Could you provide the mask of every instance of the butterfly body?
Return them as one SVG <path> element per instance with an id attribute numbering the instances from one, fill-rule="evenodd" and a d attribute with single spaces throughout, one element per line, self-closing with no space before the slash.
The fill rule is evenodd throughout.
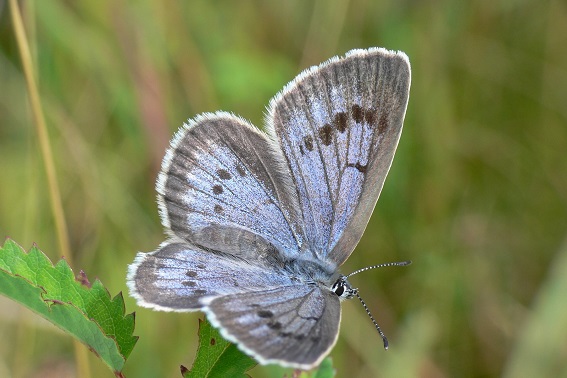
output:
<path id="1" fill-rule="evenodd" d="M 233 114 L 222 112 L 202 114 L 181 128 L 174 137 L 164 158 L 157 185 L 160 214 L 169 238 L 155 252 L 138 254 L 127 275 L 130 292 L 142 306 L 168 311 L 203 311 L 224 336 L 261 362 L 306 369 L 316 366 L 330 351 L 337 339 L 340 320 L 340 302 L 359 294 L 337 270 L 355 248 L 372 213 L 391 163 L 400 136 L 409 93 L 410 72 L 408 58 L 402 53 L 373 48 L 368 50 L 353 50 L 343 58 L 335 58 L 303 72 L 272 99 L 268 108 L 265 133 Z"/>

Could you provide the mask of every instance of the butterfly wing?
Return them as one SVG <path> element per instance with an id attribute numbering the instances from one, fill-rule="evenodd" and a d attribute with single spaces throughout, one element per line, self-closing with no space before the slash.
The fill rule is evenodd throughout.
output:
<path id="1" fill-rule="evenodd" d="M 265 290 L 295 284 L 290 278 L 276 269 L 266 269 L 262 264 L 251 264 L 246 261 L 227 254 L 221 254 L 200 248 L 181 241 L 171 241 L 163 245 L 156 251 L 152 253 L 139 253 L 134 262 L 129 268 L 128 283 L 131 295 L 135 297 L 140 305 L 158 310 L 173 311 L 194 311 L 202 309 L 208 300 L 237 293 Z"/>
<path id="2" fill-rule="evenodd" d="M 408 60 L 404 53 L 375 48 L 368 50 L 354 50 L 348 53 L 345 58 L 334 58 L 329 61 L 302 73 L 271 101 L 267 118 L 268 132 L 279 144 L 290 169 L 294 185 L 298 193 L 299 203 L 307 243 L 320 259 L 333 262 L 338 266 L 348 258 L 362 235 L 372 213 L 392 161 L 401 132 L 409 94 L 410 78 L 410 68 Z"/>
<path id="3" fill-rule="evenodd" d="M 173 139 L 163 162 L 157 185 L 159 206 L 163 224 L 171 234 L 204 249 L 219 251 L 253 261 L 267 249 L 278 251 L 283 254 L 298 255 L 301 235 L 296 228 L 300 223 L 297 213 L 297 200 L 289 178 L 290 174 L 281 154 L 274 150 L 266 135 L 242 119 L 228 113 L 203 114 L 183 127 Z"/>
<path id="4" fill-rule="evenodd" d="M 238 343 L 239 348 L 252 355 L 262 364 L 275 363 L 285 366 L 307 370 L 317 366 L 333 347 L 337 339 L 340 320 L 340 305 L 338 296 L 328 290 L 323 290 L 317 285 L 308 285 L 302 284 L 279 287 L 269 290 L 242 293 L 211 299 L 205 311 L 212 324 L 219 328 L 226 339 Z"/>

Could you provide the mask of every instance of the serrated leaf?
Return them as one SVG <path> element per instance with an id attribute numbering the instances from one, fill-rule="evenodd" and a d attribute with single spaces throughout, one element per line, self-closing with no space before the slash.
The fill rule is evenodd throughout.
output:
<path id="1" fill-rule="evenodd" d="M 215 328 L 206 320 L 199 319 L 199 344 L 196 356 L 192 367 L 190 371 L 183 372 L 183 376 L 187 378 L 204 377 L 214 378 L 217 377 L 248 377 L 245 373 L 257 364 L 256 361 L 242 352 L 233 344 L 225 340 Z"/>
<path id="2" fill-rule="evenodd" d="M 138 338 L 132 335 L 134 328 L 134 314 L 125 315 L 124 301 L 121 293 L 112 298 L 98 279 L 91 285 L 83 272 L 80 273 L 79 280 L 75 279 L 73 272 L 65 260 L 61 260 L 55 265 L 34 245 L 27 254 L 17 243 L 8 239 L 0 250 L 0 293 L 26 306 L 73 336 L 86 345 L 115 372 L 120 372 L 127 358 L 131 352 Z"/>

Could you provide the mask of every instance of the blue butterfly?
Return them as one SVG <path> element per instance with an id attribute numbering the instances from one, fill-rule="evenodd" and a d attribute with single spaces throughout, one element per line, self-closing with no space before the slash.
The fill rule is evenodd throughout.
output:
<path id="1" fill-rule="evenodd" d="M 338 270 L 352 252 L 363 234 L 381 191 L 400 137 L 409 95 L 410 65 L 405 53 L 373 48 L 366 50 L 352 50 L 342 58 L 335 57 L 300 74 L 270 101 L 266 118 L 266 133 L 262 132 L 240 117 L 224 112 L 202 114 L 191 120 L 176 133 L 164 158 L 157 183 L 160 218 L 170 238 L 152 253 L 139 253 L 128 271 L 128 283 L 131 294 L 141 306 L 166 311 L 203 311 L 214 326 L 219 328 L 223 336 L 263 364 L 272 363 L 303 369 L 314 368 L 329 352 L 337 341 L 341 312 L 340 301 L 359 295 Z M 406 262 L 381 265 L 405 265 Z"/>

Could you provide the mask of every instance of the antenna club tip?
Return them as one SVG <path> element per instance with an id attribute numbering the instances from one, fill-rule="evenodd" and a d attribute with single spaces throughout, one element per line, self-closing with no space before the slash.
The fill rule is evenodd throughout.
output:
<path id="1" fill-rule="evenodd" d="M 384 339 L 384 349 L 387 350 L 388 350 L 389 346 L 387 339 Z"/>

